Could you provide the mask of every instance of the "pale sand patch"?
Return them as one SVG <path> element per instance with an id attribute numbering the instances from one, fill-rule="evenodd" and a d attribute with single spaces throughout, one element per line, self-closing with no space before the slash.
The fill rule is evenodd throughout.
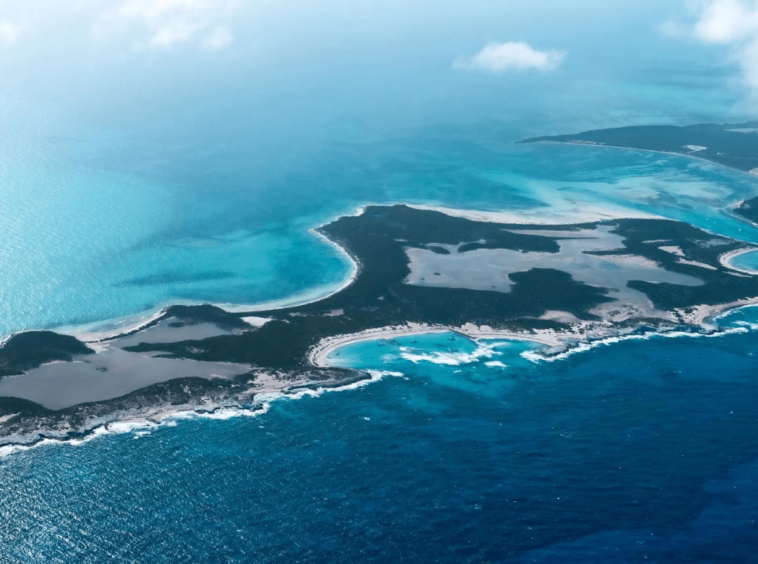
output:
<path id="1" fill-rule="evenodd" d="M 739 300 L 725 304 L 711 305 L 702 305 L 691 308 L 687 311 L 681 309 L 675 310 L 681 320 L 685 323 L 702 326 L 711 319 L 731 310 L 743 307 L 752 306 L 758 304 L 758 297 L 754 298 Z"/>
<path id="2" fill-rule="evenodd" d="M 40 404 L 47 408 L 56 410 L 83 403 L 113 399 L 153 384 L 183 377 L 220 378 L 229 378 L 249 372 L 253 367 L 241 364 L 197 361 L 185 359 L 154 358 L 150 356 L 127 352 L 113 347 L 100 353 L 79 357 L 77 361 L 45 364 L 22 375 L 5 377 L 0 382 L 0 396 L 26 399 Z"/>
<path id="3" fill-rule="evenodd" d="M 700 262 L 696 261 L 688 260 L 681 258 L 677 262 L 681 264 L 689 265 L 716 271 L 717 268 L 707 264 Z"/>
<path id="4" fill-rule="evenodd" d="M 634 279 L 654 283 L 667 283 L 688 286 L 702 285 L 703 281 L 695 277 L 667 270 L 655 262 L 642 256 L 622 254 L 604 255 L 591 254 L 600 251 L 608 252 L 623 248 L 623 237 L 613 231 L 613 225 L 600 225 L 593 229 L 585 229 L 574 231 L 551 231 L 536 229 L 524 231 L 514 229 L 513 232 L 548 237 L 561 237 L 557 242 L 560 250 L 556 253 L 515 251 L 508 249 L 478 249 L 462 253 L 455 252 L 445 255 L 418 248 L 406 248 L 410 271 L 403 283 L 424 287 L 453 288 L 510 293 L 513 285 L 510 275 L 535 269 L 554 269 L 568 273 L 575 280 L 594 287 L 609 289 L 612 302 L 602 304 L 591 311 L 605 320 L 620 321 L 637 317 L 654 317 L 673 320 L 671 313 L 657 310 L 644 293 L 629 287 L 628 283 Z"/>
<path id="5" fill-rule="evenodd" d="M 260 328 L 268 322 L 272 320 L 271 318 L 258 317 L 254 316 L 241 317 L 244 322 L 251 326 L 256 328 Z"/>
<path id="6" fill-rule="evenodd" d="M 185 341 L 201 340 L 217 336 L 232 335 L 232 331 L 223 329 L 211 323 L 200 323 L 192 325 L 184 325 L 176 327 L 170 327 L 171 323 L 181 323 L 179 319 L 171 317 L 161 321 L 157 324 L 142 330 L 132 335 L 128 335 L 111 341 L 111 345 L 121 348 L 139 345 L 141 343 L 173 343 Z"/>
<path id="7" fill-rule="evenodd" d="M 681 257 L 685 257 L 685 254 L 679 246 L 660 246 L 659 249 L 664 251 Z"/>
<path id="8" fill-rule="evenodd" d="M 84 342 L 95 342 L 140 330 L 154 322 L 165 314 L 165 307 L 155 311 L 88 324 L 74 327 L 65 327 L 57 328 L 56 332 L 71 335 Z"/>
<path id="9" fill-rule="evenodd" d="M 559 225 L 567 225 L 621 219 L 660 219 L 660 216 L 630 209 L 595 206 L 588 206 L 583 203 L 575 208 L 564 210 L 534 210 L 533 214 L 508 212 L 497 212 L 470 210 L 415 204 L 404 204 L 409 207 L 422 210 L 437 211 L 448 215 L 482 222 L 512 224 Z"/>
<path id="10" fill-rule="evenodd" d="M 20 414 L 16 413 L 14 414 L 9 414 L 2 416 L 0 416 L 0 425 L 1 425 Z"/>
<path id="11" fill-rule="evenodd" d="M 556 321 L 560 323 L 578 323 L 581 321 L 573 314 L 569 312 L 553 310 L 548 310 L 542 315 L 537 319 L 544 320 Z"/>

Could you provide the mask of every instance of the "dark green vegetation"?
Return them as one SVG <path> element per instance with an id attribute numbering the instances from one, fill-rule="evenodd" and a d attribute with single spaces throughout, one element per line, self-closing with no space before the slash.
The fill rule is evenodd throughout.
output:
<path id="1" fill-rule="evenodd" d="M 758 198 L 752 198 L 754 199 L 747 200 L 741 203 L 734 211 L 741 216 L 750 221 L 758 225 Z"/>
<path id="2" fill-rule="evenodd" d="M 633 126 L 589 131 L 576 134 L 537 137 L 525 140 L 520 143 L 530 143 L 544 141 L 567 143 L 576 143 L 597 144 L 618 147 L 668 152 L 697 157 L 708 160 L 743 171 L 749 171 L 758 167 L 758 121 L 737 124 L 701 124 L 681 127 L 673 126 Z"/>
<path id="3" fill-rule="evenodd" d="M 515 286 L 511 294 L 460 289 L 418 287 L 402 283 L 410 272 L 405 247 L 435 248 L 435 244 L 471 243 L 467 248 L 500 248 L 524 251 L 559 252 L 558 243 L 552 238 L 507 232 L 501 225 L 456 218 L 437 212 L 419 210 L 400 205 L 389 207 L 370 207 L 359 217 L 344 217 L 322 228 L 323 233 L 346 249 L 361 266 L 356 281 L 342 291 L 321 301 L 302 306 L 254 314 L 274 319 L 258 330 L 235 336 L 216 337 L 199 342 L 166 344 L 145 344 L 128 349 L 134 351 L 159 351 L 177 356 L 198 359 L 217 359 L 282 369 L 303 368 L 307 351 L 324 337 L 359 332 L 368 329 L 413 322 L 456 326 L 470 322 L 497 327 L 506 324 L 516 328 L 557 327 L 555 322 L 520 318 L 540 316 L 546 309 L 563 309 L 585 319 L 594 318 L 585 311 L 609 300 L 605 291 L 575 281 L 567 274 L 558 270 L 544 269 L 514 274 Z"/>
<path id="4" fill-rule="evenodd" d="M 47 331 L 32 331 L 12 336 L 0 349 L 0 377 L 10 375 L 20 374 L 43 364 L 55 361 L 71 361 L 73 356 L 87 354 L 94 352 L 76 338 Z"/>
<path id="5" fill-rule="evenodd" d="M 615 221 L 618 226 L 615 231 L 623 236 L 626 251 L 653 260 L 668 270 L 696 276 L 705 283 L 700 286 L 687 286 L 639 281 L 630 281 L 629 286 L 646 294 L 658 309 L 665 311 L 688 308 L 697 305 L 718 305 L 758 296 L 758 285 L 755 277 L 735 275 L 719 263 L 719 255 L 742 247 L 749 248 L 753 246 L 722 237 L 714 236 L 686 223 L 664 220 L 629 219 Z M 715 270 L 680 263 L 677 256 L 660 249 L 658 241 L 665 241 L 680 248 L 688 260 L 695 261 L 714 267 Z"/>
<path id="6" fill-rule="evenodd" d="M 231 361 L 281 369 L 305 368 L 307 350 L 325 337 L 410 322 L 457 326 L 470 323 L 498 328 L 523 330 L 566 327 L 559 322 L 535 319 L 548 310 L 567 311 L 584 320 L 598 319 L 589 312 L 599 304 L 612 301 L 607 289 L 590 286 L 575 280 L 566 272 L 552 269 L 534 269 L 509 275 L 514 285 L 510 293 L 464 289 L 412 286 L 403 282 L 410 272 L 405 247 L 425 248 L 437 252 L 435 244 L 464 244 L 458 252 L 482 248 L 498 248 L 522 251 L 558 252 L 560 236 L 553 237 L 513 233 L 526 226 L 478 222 L 399 205 L 388 207 L 368 207 L 361 216 L 341 218 L 320 230 L 347 250 L 360 265 L 360 273 L 350 286 L 323 300 L 297 307 L 254 313 L 274 319 L 258 330 L 239 335 L 215 337 L 201 341 L 166 344 L 144 344 L 128 349 L 134 351 L 157 351 L 168 355 L 201 360 Z M 625 237 L 625 247 L 614 254 L 634 254 L 654 261 L 669 270 L 696 277 L 705 283 L 701 286 L 684 286 L 637 281 L 629 284 L 646 294 L 660 310 L 667 311 L 704 304 L 721 304 L 758 295 L 754 278 L 734 275 L 719 264 L 718 256 L 746 244 L 712 235 L 689 225 L 675 221 L 630 219 L 614 221 L 615 231 Z M 658 248 L 665 244 L 678 245 L 689 259 L 711 266 L 714 270 L 678 262 L 679 257 Z M 573 228 L 592 228 L 599 224 L 585 224 Z"/>

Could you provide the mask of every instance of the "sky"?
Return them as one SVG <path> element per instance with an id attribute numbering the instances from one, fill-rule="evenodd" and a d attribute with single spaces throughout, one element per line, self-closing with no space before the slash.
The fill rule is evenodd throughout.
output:
<path id="1" fill-rule="evenodd" d="M 286 144 L 290 136 L 331 135 L 351 120 L 365 131 L 424 127 L 447 122 L 472 123 L 485 119 L 534 121 L 534 134 L 556 132 L 562 117 L 597 107 L 598 114 L 586 127 L 618 125 L 627 120 L 666 120 L 758 115 L 758 0 L 572 0 L 468 0 L 464 2 L 425 0 L 107 0 L 0 0 L 0 122 L 7 130 L 62 135 L 110 132 L 116 145 L 118 136 L 156 140 L 169 136 L 173 141 L 203 137 L 219 145 L 248 130 L 267 131 L 272 143 Z M 554 131 L 538 124 L 553 121 Z"/>
<path id="2" fill-rule="evenodd" d="M 44 95 L 45 87 L 56 90 L 57 98 L 68 91 L 82 95 L 99 80 L 119 85 L 148 70 L 157 88 L 161 86 L 160 74 L 172 69 L 171 86 L 180 78 L 173 71 L 188 63 L 211 80 L 235 67 L 264 87 L 284 87 L 293 75 L 317 81 L 340 69 L 360 75 L 384 68 L 402 67 L 414 72 L 449 71 L 501 74 L 543 72 L 612 66 L 619 53 L 630 49 L 647 50 L 643 43 L 653 42 L 669 56 L 680 49 L 701 48 L 735 67 L 735 86 L 758 92 L 758 18 L 758 2 L 750 0 L 668 0 L 618 1 L 578 0 L 568 3 L 555 0 L 521 0 L 456 2 L 380 0 L 325 0 L 317 2 L 296 0 L 0 0 L 0 66 L 5 76 L 5 86 Z M 188 76 L 177 83 L 190 85 Z"/>

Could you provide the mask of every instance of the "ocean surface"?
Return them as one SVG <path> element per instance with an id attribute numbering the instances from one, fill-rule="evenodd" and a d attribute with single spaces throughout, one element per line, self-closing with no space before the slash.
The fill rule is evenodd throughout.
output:
<path id="1" fill-rule="evenodd" d="M 381 8 L 333 1 L 311 6 L 289 1 L 237 13 L 234 44 L 214 53 L 184 48 L 147 53 L 114 41 L 92 49 L 74 24 L 84 8 L 36 47 L 0 50 L 0 338 L 31 328 L 98 329 L 131 322 L 171 303 L 288 304 L 324 295 L 345 281 L 353 265 L 310 229 L 368 203 L 400 202 L 512 213 L 518 220 L 586 221 L 597 210 L 621 215 L 646 213 L 688 222 L 716 233 L 758 244 L 758 230 L 728 212 L 740 200 L 758 195 L 758 179 L 702 161 L 641 151 L 558 145 L 515 145 L 522 138 L 633 124 L 740 121 L 752 115 L 736 82 L 736 64 L 725 51 L 660 35 L 656 25 L 682 14 L 678 1 L 574 2 L 571 12 L 555 18 L 552 2 L 382 3 Z M 333 353 L 333 364 L 393 373 L 359 388 L 272 402 L 266 413 L 225 418 L 185 417 L 73 443 L 19 450 L 0 457 L 0 562 L 252 562 L 747 563 L 758 553 L 758 309 L 747 308 L 719 320 L 724 334 L 710 338 L 655 337 L 611 343 L 552 362 L 533 362 L 527 342 L 474 343 L 448 334 L 355 344 Z M 569 52 L 563 67 L 552 73 L 479 74 L 452 70 L 455 57 L 474 53 L 487 42 L 511 40 Z M 739 267 L 758 269 L 758 253 L 734 259 Z"/>
<path id="2" fill-rule="evenodd" d="M 0 463 L 0 562 L 495 562 L 517 563 L 752 562 L 758 543 L 758 417 L 758 341 L 753 331 L 709 338 L 660 337 L 609 344 L 556 362 L 535 364 L 522 356 L 532 345 L 511 343 L 483 347 L 447 334 L 353 345 L 340 352 L 340 365 L 386 369 L 396 374 L 358 389 L 274 402 L 267 414 L 223 420 L 187 419 L 93 439 L 79 446 L 45 446 L 6 456 Z M 758 308 L 734 312 L 722 325 L 733 330 L 758 323 Z"/>

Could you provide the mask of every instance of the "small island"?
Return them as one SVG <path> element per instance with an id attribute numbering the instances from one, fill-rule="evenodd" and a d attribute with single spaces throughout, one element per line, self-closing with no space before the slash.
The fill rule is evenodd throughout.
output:
<path id="1" fill-rule="evenodd" d="M 280 309 L 231 313 L 210 305 L 180 305 L 168 307 L 155 318 L 127 333 L 84 341 L 49 331 L 15 334 L 0 349 L 0 441 L 29 443 L 44 438 L 65 439 L 89 432 L 96 426 L 130 418 L 157 419 L 175 410 L 258 409 L 264 396 L 352 384 L 374 375 L 328 366 L 329 353 L 355 340 L 389 338 L 396 335 L 436 331 L 454 331 L 473 339 L 524 339 L 543 344 L 542 355 L 558 355 L 577 343 L 647 331 L 711 331 L 706 320 L 723 311 L 758 301 L 758 277 L 731 268 L 726 257 L 756 248 L 751 245 L 706 232 L 685 223 L 662 219 L 618 219 L 570 225 L 515 224 L 483 221 L 434 210 L 395 205 L 365 207 L 355 216 L 344 216 L 317 230 L 352 257 L 356 271 L 347 285 L 322 300 Z"/>
<path id="2" fill-rule="evenodd" d="M 605 146 L 662 152 L 704 159 L 725 166 L 756 175 L 758 171 L 758 120 L 734 124 L 701 124 L 686 126 L 657 125 L 649 126 L 632 126 L 594 130 L 573 134 L 537 137 L 524 140 L 519 143 L 549 142 Z"/>

